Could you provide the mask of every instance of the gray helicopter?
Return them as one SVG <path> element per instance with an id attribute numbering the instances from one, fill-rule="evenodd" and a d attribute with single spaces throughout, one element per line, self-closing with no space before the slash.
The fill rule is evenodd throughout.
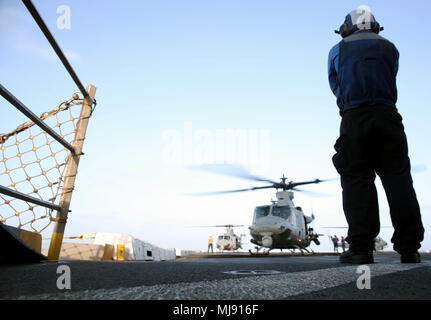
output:
<path id="1" fill-rule="evenodd" d="M 241 227 L 244 225 L 218 225 L 213 227 L 224 227 L 226 228 L 226 232 L 222 235 L 218 236 L 218 238 L 216 244 L 218 250 L 225 251 L 223 250 L 233 251 L 237 250 L 242 249 L 242 245 L 241 243 L 242 237 L 246 235 L 243 235 L 239 236 L 235 234 L 233 228 L 236 227 Z"/>
<path id="2" fill-rule="evenodd" d="M 198 193 L 192 195 L 216 195 L 220 194 L 244 192 L 273 188 L 277 190 L 276 194 L 277 200 L 268 205 L 259 206 L 255 208 L 252 223 L 249 228 L 252 239 L 250 241 L 257 246 L 255 252 L 249 250 L 251 254 L 255 255 L 259 253 L 259 250 L 264 249 L 262 254 L 269 254 L 270 250 L 275 249 L 288 249 L 292 250 L 299 249 L 302 254 L 304 249 L 308 253 L 308 248 L 313 241 L 316 245 L 320 245 L 319 236 L 324 236 L 314 232 L 314 230 L 310 225 L 315 218 L 313 213 L 311 216 L 306 216 L 301 207 L 296 207 L 293 201 L 294 195 L 293 191 L 315 194 L 318 193 L 296 188 L 300 185 L 317 184 L 322 182 L 336 180 L 332 179 L 323 180 L 315 179 L 310 181 L 298 182 L 287 182 L 287 178 L 283 175 L 280 182 L 276 182 L 269 179 L 252 175 L 245 169 L 241 167 L 235 168 L 227 167 L 227 171 L 221 167 L 208 166 L 201 169 L 215 173 L 220 173 L 250 180 L 269 183 L 269 185 L 233 190 Z"/>
<path id="3" fill-rule="evenodd" d="M 244 233 L 239 236 L 234 233 L 234 227 L 242 227 L 245 225 L 237 225 L 228 224 L 224 225 L 220 225 L 198 226 L 193 226 L 193 228 L 214 228 L 223 227 L 227 229 L 224 234 L 218 236 L 216 244 L 217 249 L 221 251 L 234 251 L 242 249 L 242 237 L 246 237 Z"/>

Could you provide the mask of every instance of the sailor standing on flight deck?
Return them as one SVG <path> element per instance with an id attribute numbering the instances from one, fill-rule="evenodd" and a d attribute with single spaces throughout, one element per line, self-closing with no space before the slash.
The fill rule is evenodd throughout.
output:
<path id="1" fill-rule="evenodd" d="M 208 253 L 211 248 L 211 252 L 213 252 L 213 240 L 212 236 L 209 236 L 208 241 Z"/>
<path id="2" fill-rule="evenodd" d="M 379 211 L 377 193 L 374 181 L 377 174 L 381 179 L 389 205 L 392 223 L 395 231 L 391 240 L 395 251 L 401 254 L 401 263 L 420 263 L 420 256 L 418 252 L 424 233 L 419 206 L 413 186 L 407 142 L 401 117 L 396 108 L 397 95 L 396 78 L 398 70 L 399 53 L 394 44 L 379 35 L 382 29 L 368 9 L 359 8 L 346 16 L 344 23 L 337 32 L 342 36 L 343 40 L 333 47 L 329 53 L 328 74 L 331 89 L 336 97 L 341 117 L 340 135 L 334 146 L 336 153 L 333 157 L 333 163 L 341 177 L 341 184 L 343 191 L 343 208 L 349 228 L 346 240 L 349 244 L 349 250 L 340 255 L 340 263 L 366 264 L 374 262 L 373 257 L 374 240 L 380 232 Z"/>

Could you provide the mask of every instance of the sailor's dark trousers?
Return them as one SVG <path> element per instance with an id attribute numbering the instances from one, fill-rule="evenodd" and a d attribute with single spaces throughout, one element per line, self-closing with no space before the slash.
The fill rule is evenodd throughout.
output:
<path id="1" fill-rule="evenodd" d="M 394 250 L 400 253 L 413 252 L 420 248 L 424 233 L 419 206 L 413 185 L 410 162 L 408 155 L 408 147 L 401 116 L 395 107 L 383 105 L 363 105 L 343 113 L 340 129 L 340 136 L 337 140 L 335 146 L 336 153 L 333 157 L 333 163 L 341 177 L 341 184 L 343 191 L 343 208 L 349 229 L 346 240 L 349 244 L 350 250 L 357 252 L 371 252 L 374 248 L 374 239 L 378 236 L 380 229 L 379 210 L 377 192 L 375 185 L 376 174 L 380 177 L 388 201 L 392 223 L 395 230 L 391 241 L 394 245 Z"/>

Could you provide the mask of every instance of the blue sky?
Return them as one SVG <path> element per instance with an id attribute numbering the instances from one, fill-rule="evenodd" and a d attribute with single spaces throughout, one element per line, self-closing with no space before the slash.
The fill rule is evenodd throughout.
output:
<path id="1" fill-rule="evenodd" d="M 234 161 L 248 166 L 255 173 L 277 179 L 284 173 L 291 180 L 337 177 L 331 159 L 340 121 L 335 101 L 327 81 L 327 56 L 330 48 L 341 39 L 332 31 L 339 27 L 347 13 L 361 5 L 368 5 L 385 30 L 381 34 L 392 41 L 400 51 L 399 92 L 398 108 L 404 119 L 412 165 L 426 166 L 428 170 L 413 175 L 427 233 L 423 248 L 431 251 L 430 225 L 431 197 L 429 186 L 431 162 L 429 143 L 430 133 L 429 78 L 430 70 L 427 15 L 431 8 L 429 1 L 277 1 L 123 1 L 33 1 L 83 83 L 95 85 L 98 105 L 90 122 L 66 231 L 67 235 L 100 231 L 126 233 L 161 246 L 205 250 L 208 235 L 221 233 L 218 229 L 189 229 L 189 225 L 235 224 L 250 225 L 254 207 L 269 202 L 273 193 L 268 191 L 203 198 L 187 198 L 183 193 L 247 187 L 257 185 L 251 182 L 187 170 L 185 165 Z M 0 0 L 0 78 L 2 84 L 37 114 L 53 109 L 58 102 L 69 98 L 77 89 L 21 1 Z M 337 182 L 306 188 L 334 195 L 326 198 L 311 198 L 295 193 L 296 204 L 317 216 L 316 227 L 345 225 L 341 202 L 341 190 Z M 245 135 L 245 148 L 240 158 L 235 153 L 241 147 L 237 146 L 230 152 L 220 153 L 215 140 L 230 129 Z M 1 98 L 0 132 L 10 131 L 27 119 Z M 70 29 L 59 29 L 57 7 L 67 5 L 71 11 Z M 391 225 L 384 193 L 378 181 L 382 225 Z M 392 230 L 382 230 L 383 236 L 388 243 Z M 245 227 L 240 233 L 248 233 Z"/>

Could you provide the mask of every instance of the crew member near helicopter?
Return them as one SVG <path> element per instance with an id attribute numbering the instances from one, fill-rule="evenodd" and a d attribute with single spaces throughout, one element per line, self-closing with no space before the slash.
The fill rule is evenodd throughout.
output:
<path id="1" fill-rule="evenodd" d="M 345 252 L 345 241 L 346 243 L 344 236 L 341 236 L 341 245 L 343 253 Z"/>
<path id="2" fill-rule="evenodd" d="M 338 244 L 339 240 L 337 236 L 335 234 L 334 237 L 331 237 L 333 244 L 334 248 L 334 252 L 337 252 L 338 254 Z"/>
<path id="3" fill-rule="evenodd" d="M 208 253 L 211 247 L 211 251 L 213 254 L 213 237 L 211 236 L 209 236 L 208 241 Z"/>
<path id="4" fill-rule="evenodd" d="M 394 250 L 401 254 L 401 263 L 420 263 L 419 249 L 423 240 L 424 230 L 421 219 L 420 209 L 412 183 L 411 170 L 406 137 L 401 117 L 396 107 L 397 97 L 396 76 L 398 71 L 399 53 L 394 44 L 379 35 L 382 29 L 369 10 L 358 8 L 346 16 L 344 23 L 337 32 L 344 38 L 330 50 L 328 62 L 328 76 L 331 89 L 336 97 L 341 117 L 340 135 L 334 146 L 336 153 L 333 157 L 333 163 L 341 177 L 341 184 L 343 191 L 343 208 L 349 228 L 346 240 L 349 244 L 349 250 L 340 255 L 340 262 L 359 264 L 373 263 L 374 240 L 380 232 L 379 212 L 376 188 L 374 182 L 377 173 L 381 179 L 387 198 L 394 230 L 392 239 Z"/>

